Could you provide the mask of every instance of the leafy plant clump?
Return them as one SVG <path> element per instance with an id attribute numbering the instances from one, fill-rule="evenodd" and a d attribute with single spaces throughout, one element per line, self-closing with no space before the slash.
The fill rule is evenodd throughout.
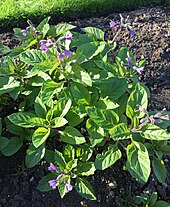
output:
<path id="1" fill-rule="evenodd" d="M 1 117 L 0 138 L 0 152 L 6 156 L 10 156 L 17 152 L 24 144 L 28 145 L 25 159 L 25 163 L 28 168 L 34 167 L 44 158 L 49 165 L 49 174 L 41 179 L 37 188 L 42 191 L 48 191 L 58 187 L 61 197 L 74 188 L 81 196 L 95 201 L 96 197 L 87 176 L 93 175 L 96 170 L 103 170 L 114 165 L 115 161 L 121 160 L 122 154 L 126 154 L 125 169 L 137 180 L 143 184 L 148 181 L 151 171 L 151 165 L 159 182 L 165 182 L 166 176 L 166 168 L 162 158 L 164 154 L 170 155 L 170 147 L 167 142 L 170 138 L 167 128 L 170 124 L 168 113 L 164 108 L 161 112 L 147 111 L 149 94 L 149 89 L 137 79 L 137 74 L 143 72 L 144 61 L 136 62 L 131 51 L 122 46 L 117 53 L 115 39 L 105 41 L 104 32 L 97 28 L 91 27 L 82 28 L 82 33 L 77 33 L 74 26 L 66 23 L 51 27 L 48 22 L 50 18 L 46 18 L 35 28 L 29 20 L 29 26 L 23 30 L 14 28 L 15 35 L 22 40 L 22 44 L 12 50 L 1 44 L 0 49 L 2 56 L 0 64 L 0 100 L 4 107 L 8 107 L 8 99 L 17 102 L 17 112 L 13 113 L 9 112 Z M 132 37 L 135 33 L 128 20 L 122 17 L 119 23 L 111 21 L 110 26 L 112 30 L 128 29 Z M 109 58 L 111 50 L 115 56 Z"/>

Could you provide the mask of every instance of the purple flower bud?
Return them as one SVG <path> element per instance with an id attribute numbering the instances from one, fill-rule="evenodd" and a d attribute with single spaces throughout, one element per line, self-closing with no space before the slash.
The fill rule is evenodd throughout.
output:
<path id="1" fill-rule="evenodd" d="M 157 118 L 155 118 L 154 121 L 154 123 L 160 123 L 161 121 L 161 119 Z"/>
<path id="2" fill-rule="evenodd" d="M 144 70 L 144 68 L 142 67 L 138 67 L 134 66 L 133 69 L 135 70 L 140 74 L 142 74 Z"/>
<path id="3" fill-rule="evenodd" d="M 56 166 L 52 164 L 54 163 L 50 163 L 50 166 L 48 168 L 49 171 L 53 171 L 60 172 L 59 168 L 55 167 Z"/>
<path id="4" fill-rule="evenodd" d="M 64 52 L 66 58 L 69 58 L 67 57 L 71 56 L 72 52 L 68 50 L 65 49 Z"/>
<path id="5" fill-rule="evenodd" d="M 53 189 L 55 189 L 58 182 L 57 180 L 49 180 L 48 182 L 49 184 L 52 188 Z"/>
<path id="6" fill-rule="evenodd" d="M 128 66 L 128 64 L 122 63 L 121 64 L 122 67 Z"/>
<path id="7" fill-rule="evenodd" d="M 112 20 L 111 19 L 109 25 L 110 23 L 110 28 L 112 28 L 116 26 L 116 22 Z"/>
<path id="8" fill-rule="evenodd" d="M 72 34 L 69 30 L 66 34 L 65 39 L 68 40 L 72 40 L 73 39 Z"/>
<path id="9" fill-rule="evenodd" d="M 73 189 L 73 186 L 72 185 L 68 183 L 66 179 L 64 179 L 64 183 L 66 184 L 66 193 L 67 193 Z"/>
<path id="10" fill-rule="evenodd" d="M 129 64 L 131 61 L 131 57 L 127 57 L 126 59 Z"/>
<path id="11" fill-rule="evenodd" d="M 135 34 L 135 31 L 134 30 L 130 30 L 130 35 L 132 38 Z"/>
<path id="12" fill-rule="evenodd" d="M 42 52 L 44 52 L 44 53 L 48 51 L 48 50 L 51 46 L 52 45 L 46 46 L 47 45 L 42 45 L 41 47 L 40 45 L 40 50 L 41 48 Z"/>
<path id="13" fill-rule="evenodd" d="M 36 36 L 40 35 L 40 31 L 36 30 L 34 30 L 34 32 Z"/>
<path id="14" fill-rule="evenodd" d="M 40 40 L 40 44 L 42 45 L 47 44 L 47 40 Z"/>
<path id="15" fill-rule="evenodd" d="M 26 36 L 28 32 L 30 27 L 25 28 L 27 29 L 21 30 L 21 31 L 24 37 L 25 36 Z"/>
<path id="16" fill-rule="evenodd" d="M 58 58 L 60 61 L 64 59 L 65 57 L 65 55 L 61 53 L 59 53 L 58 56 Z"/>

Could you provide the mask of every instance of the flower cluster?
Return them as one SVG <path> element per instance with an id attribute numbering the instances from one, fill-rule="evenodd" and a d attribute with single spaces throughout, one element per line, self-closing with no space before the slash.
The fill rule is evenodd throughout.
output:
<path id="1" fill-rule="evenodd" d="M 52 48 L 50 47 L 55 46 L 57 50 L 57 54 L 58 58 L 60 61 L 64 59 L 64 58 L 68 58 L 72 53 L 72 52 L 66 49 L 63 45 L 59 44 L 59 41 L 63 41 L 67 40 L 71 41 L 73 37 L 72 38 L 72 34 L 71 32 L 67 32 L 65 36 L 59 39 L 58 40 L 57 42 L 54 38 L 50 38 L 46 40 L 40 40 L 40 48 L 43 52 L 47 52 L 49 48 Z"/>
<path id="2" fill-rule="evenodd" d="M 131 20 L 129 20 L 129 16 L 128 15 L 125 19 L 121 14 L 119 14 L 120 16 L 120 20 L 121 18 L 120 22 L 116 22 L 112 20 L 110 20 L 110 28 L 116 28 L 117 27 L 121 29 L 123 28 L 128 29 L 131 37 L 133 37 L 135 35 L 135 31 L 132 29 L 131 24 Z"/>
<path id="3" fill-rule="evenodd" d="M 26 27 L 26 29 L 21 30 L 21 31 L 24 37 L 25 36 L 26 36 L 29 31 L 32 30 L 36 36 L 40 34 L 40 31 L 36 30 L 36 29 L 33 25 L 29 19 L 27 22 L 29 25 L 30 26 Z"/>
<path id="4" fill-rule="evenodd" d="M 60 173 L 57 177 L 57 178 L 53 180 L 50 180 L 48 181 L 49 185 L 53 188 L 51 189 L 56 189 L 56 187 L 60 180 L 66 173 L 59 171 L 61 170 L 54 165 L 52 164 L 54 163 L 50 163 L 50 166 L 48 168 L 49 171 L 57 171 L 55 172 Z M 66 193 L 72 190 L 73 188 L 73 186 L 72 185 L 68 183 L 68 182 L 64 177 L 64 182 L 66 190 Z"/>
<path id="5" fill-rule="evenodd" d="M 132 68 L 138 72 L 140 74 L 142 74 L 144 70 L 144 67 L 140 66 L 135 65 L 137 64 L 132 64 L 131 59 L 131 57 L 127 57 L 126 59 L 127 63 L 121 63 L 121 66 L 124 67 L 128 67 L 129 69 Z"/>

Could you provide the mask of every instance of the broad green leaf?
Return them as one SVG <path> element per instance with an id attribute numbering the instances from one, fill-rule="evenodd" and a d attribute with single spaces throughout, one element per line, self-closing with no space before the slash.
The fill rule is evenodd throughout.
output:
<path id="1" fill-rule="evenodd" d="M 64 157 L 62 153 L 56 150 L 55 149 L 54 156 L 55 161 L 57 164 L 58 165 L 64 169 L 65 169 L 66 165 L 66 162 Z"/>
<path id="2" fill-rule="evenodd" d="M 78 54 L 80 54 L 86 57 L 86 59 L 91 59 L 99 54 L 104 50 L 105 46 L 105 42 L 99 42 L 101 43 L 96 42 L 93 42 L 89 43 L 83 44 L 79 46 L 76 52 Z"/>
<path id="3" fill-rule="evenodd" d="M 118 123 L 119 119 L 118 115 L 113 111 L 112 110 L 100 109 L 93 107 L 94 108 L 89 108 L 88 107 L 87 112 L 89 116 L 93 121 L 94 122 L 99 126 L 105 129 L 109 129 L 111 128 Z"/>
<path id="4" fill-rule="evenodd" d="M 75 150 L 73 146 L 68 144 L 68 145 L 65 146 L 63 154 L 66 161 L 69 161 L 74 159 L 75 157 Z"/>
<path id="5" fill-rule="evenodd" d="M 101 99 L 94 105 L 98 108 L 103 109 L 115 109 L 119 107 L 119 106 L 120 105 L 115 102 L 107 98 L 103 99 Z"/>
<path id="6" fill-rule="evenodd" d="M 4 84 L 3 85 L 0 89 L 0 95 L 2 95 L 2 94 L 10 92 L 14 90 L 14 89 L 19 87 L 20 85 L 20 81 L 16 80 L 12 77 L 9 77 L 8 82 Z"/>
<path id="7" fill-rule="evenodd" d="M 46 17 L 48 18 L 43 19 L 43 21 L 38 25 L 36 29 L 41 31 L 43 35 L 42 38 L 43 39 L 46 35 L 48 31 L 50 28 L 49 23 L 48 23 L 51 17 Z"/>
<path id="8" fill-rule="evenodd" d="M 67 163 L 64 171 L 67 172 L 71 171 L 73 168 L 77 167 L 77 161 L 79 160 L 75 159 L 72 159 L 74 160 L 71 160 Z"/>
<path id="9" fill-rule="evenodd" d="M 159 182 L 164 183 L 166 178 L 166 171 L 167 173 L 166 167 L 163 161 L 164 160 L 161 160 L 157 158 L 154 157 L 152 161 L 152 164 L 154 172 Z"/>
<path id="10" fill-rule="evenodd" d="M 148 152 L 145 146 L 141 143 L 133 141 L 132 143 L 127 146 L 127 159 L 128 165 L 127 167 L 132 176 L 136 178 L 139 182 L 143 183 L 147 182 L 148 179 L 151 171 L 150 166 L 150 161 L 149 157 Z"/>
<path id="11" fill-rule="evenodd" d="M 95 161 L 95 165 L 96 169 L 101 170 L 103 170 L 113 165 L 117 160 L 121 158 L 121 152 L 118 148 L 117 145 L 110 145 L 108 148 L 108 150 L 105 150 L 101 153 L 103 154 L 97 154 Z"/>
<path id="12" fill-rule="evenodd" d="M 100 127 L 96 124 L 90 119 L 89 118 L 86 122 L 86 128 L 88 132 L 89 136 L 90 134 L 89 139 L 92 146 L 93 147 L 102 142 L 104 138 L 105 134 L 104 129 Z"/>
<path id="13" fill-rule="evenodd" d="M 126 110 L 126 114 L 129 118 L 133 120 L 133 118 L 135 115 L 139 118 L 141 118 L 145 115 L 144 114 L 142 111 L 138 111 L 138 112 L 136 111 L 140 108 L 137 106 L 140 106 L 146 109 L 147 109 L 148 101 L 148 99 L 147 92 L 143 86 L 138 83 L 135 88 L 135 90 L 133 90 L 128 99 L 127 104 Z"/>
<path id="14" fill-rule="evenodd" d="M 51 150 L 46 149 L 44 158 L 47 163 L 54 163 L 55 162 L 54 157 L 54 152 L 55 151 Z"/>
<path id="15" fill-rule="evenodd" d="M 91 185 L 90 184 L 87 180 L 83 178 L 77 177 L 76 180 L 75 188 L 78 193 L 82 196 L 87 199 L 94 200 L 96 200 L 96 198 L 94 194 L 94 192 Z"/>
<path id="16" fill-rule="evenodd" d="M 10 156 L 14 154 L 22 147 L 23 141 L 21 138 L 17 137 L 14 137 L 10 138 L 8 143 L 6 147 L 1 150 L 2 154 L 4 154 L 6 156 Z"/>
<path id="17" fill-rule="evenodd" d="M 54 128 L 58 128 L 63 126 L 67 124 L 68 122 L 65 118 L 61 117 L 57 117 L 51 120 L 51 127 Z"/>
<path id="18" fill-rule="evenodd" d="M 78 83 L 72 83 L 71 87 L 71 91 L 74 98 L 78 100 L 77 101 L 81 104 L 89 104 L 91 100 L 91 97 L 87 88 L 84 86 Z"/>
<path id="19" fill-rule="evenodd" d="M 155 205 L 152 206 L 154 207 L 170 207 L 170 204 L 164 201 L 160 200 L 161 201 L 157 201 Z"/>
<path id="20" fill-rule="evenodd" d="M 64 131 L 60 131 L 60 139 L 64 142 L 68 143 L 69 144 L 82 144 L 86 142 L 86 141 L 83 135 L 76 129 L 70 126 L 67 126 Z"/>
<path id="21" fill-rule="evenodd" d="M 56 179 L 56 175 L 55 175 L 51 173 L 45 176 L 40 180 L 38 184 L 37 189 L 42 192 L 46 192 L 52 190 L 52 188 L 49 184 L 48 181 Z"/>
<path id="22" fill-rule="evenodd" d="M 103 98 L 107 97 L 112 100 L 116 100 L 125 93 L 128 87 L 127 80 L 124 78 L 120 78 L 110 77 L 110 78 L 99 81 L 99 88 L 100 86 L 99 90 L 101 91 L 101 95 Z"/>
<path id="23" fill-rule="evenodd" d="M 116 74 L 118 71 L 118 69 L 114 66 L 107 62 L 100 60 L 96 60 L 94 61 L 99 68 L 103 69 L 108 72 L 110 72 L 116 75 Z"/>
<path id="24" fill-rule="evenodd" d="M 123 123 L 121 123 L 115 126 L 109 130 L 110 137 L 114 140 L 119 140 L 128 139 L 132 137 L 132 136 L 129 129 L 128 130 L 127 124 Z"/>
<path id="25" fill-rule="evenodd" d="M 46 118 L 46 115 L 47 111 L 46 107 L 40 98 L 39 99 L 38 95 L 35 101 L 34 108 L 36 113 L 38 117 L 45 118 Z"/>
<path id="26" fill-rule="evenodd" d="M 33 135 L 32 139 L 33 145 L 37 148 L 45 142 L 48 137 L 50 133 L 50 129 L 47 129 L 43 127 L 38 127 L 40 128 L 36 129 Z"/>
<path id="27" fill-rule="evenodd" d="M 153 192 L 150 197 L 150 202 L 149 202 L 152 207 L 156 202 L 158 198 L 158 196 L 157 192 Z"/>
<path id="28" fill-rule="evenodd" d="M 54 37 L 58 36 L 67 32 L 70 30 L 75 29 L 73 28 L 77 27 L 70 24 L 66 23 L 63 23 L 59 24 L 57 26 L 51 27 L 49 31 L 48 30 L 48 35 Z"/>
<path id="29" fill-rule="evenodd" d="M 9 47 L 6 46 L 1 43 L 0 44 L 0 55 L 3 55 L 9 53 L 11 51 Z"/>
<path id="30" fill-rule="evenodd" d="M 17 112 L 19 113 L 15 113 L 8 116 L 8 119 L 14 124 L 22 127 L 27 128 L 38 126 L 46 126 L 47 123 L 45 119 L 39 118 L 34 115 L 34 114 L 27 112 Z"/>
<path id="31" fill-rule="evenodd" d="M 7 147 L 8 143 L 9 143 L 9 139 L 5 137 L 2 137 L 1 135 L 0 140 L 0 150 L 5 149 L 3 148 Z"/>
<path id="32" fill-rule="evenodd" d="M 80 176 L 86 176 L 93 175 L 96 169 L 94 163 L 92 162 L 79 162 L 77 168 L 77 172 L 75 172 L 79 175 L 78 176 L 82 175 Z"/>
<path id="33" fill-rule="evenodd" d="M 60 99 L 54 107 L 53 109 L 54 113 L 54 116 L 57 117 L 63 117 L 67 114 L 71 107 L 72 102 L 71 99 L 67 98 L 68 97 L 64 97 Z"/>
<path id="34" fill-rule="evenodd" d="M 100 29 L 93 27 L 86 27 L 82 29 L 83 31 L 89 34 L 93 34 L 98 40 L 102 40 L 103 42 L 104 38 L 104 32 Z"/>
<path id="35" fill-rule="evenodd" d="M 89 145 L 85 144 L 81 146 L 76 149 L 76 155 L 79 160 L 84 162 L 88 161 L 91 157 L 93 153 L 93 150 Z"/>
<path id="36" fill-rule="evenodd" d="M 58 189 L 60 194 L 61 198 L 63 198 L 67 192 L 66 191 L 66 184 L 64 182 L 64 178 L 62 177 L 59 181 Z"/>
<path id="37" fill-rule="evenodd" d="M 30 50 L 28 50 L 22 53 L 21 52 L 20 59 L 21 61 L 27 64 L 35 65 L 39 63 L 43 62 L 47 60 L 47 55 L 40 50 L 34 49 Z"/>
<path id="38" fill-rule="evenodd" d="M 42 86 L 43 84 L 44 83 L 51 80 L 51 78 L 47 73 L 43 72 L 39 72 L 36 76 L 30 78 L 28 82 L 29 85 L 39 87 L 37 86 Z"/>
<path id="39" fill-rule="evenodd" d="M 54 94 L 60 92 L 63 88 L 63 84 L 64 86 L 63 82 L 58 83 L 51 80 L 52 81 L 48 81 L 43 84 L 41 91 L 42 102 L 45 104 L 46 103 L 50 100 L 52 99 Z"/>
<path id="40" fill-rule="evenodd" d="M 156 149 L 162 152 L 162 153 L 166 155 L 170 155 L 170 146 L 168 145 L 164 145 L 162 146 L 158 149 Z"/>
<path id="41" fill-rule="evenodd" d="M 68 124 L 73 127 L 78 125 L 84 120 L 84 116 L 86 115 L 80 113 L 76 110 L 71 110 L 67 113 L 66 118 L 68 120 Z"/>
<path id="42" fill-rule="evenodd" d="M 32 145 L 34 144 L 31 144 L 28 149 L 26 153 L 25 162 L 27 167 L 29 168 L 33 167 L 38 164 L 43 157 L 44 157 L 45 153 L 45 148 L 44 144 L 43 144 L 37 148 Z"/>
<path id="43" fill-rule="evenodd" d="M 78 65 L 74 64 L 72 67 L 72 68 L 68 75 L 68 78 L 73 80 L 75 82 L 83 84 L 85 86 L 90 86 L 91 88 L 92 84 L 92 80 L 90 76 L 83 68 Z"/>
<path id="44" fill-rule="evenodd" d="M 149 124 L 144 128 L 144 130 L 141 134 L 142 137 L 146 139 L 155 140 L 169 140 L 170 138 L 170 134 L 166 131 L 155 125 Z"/>

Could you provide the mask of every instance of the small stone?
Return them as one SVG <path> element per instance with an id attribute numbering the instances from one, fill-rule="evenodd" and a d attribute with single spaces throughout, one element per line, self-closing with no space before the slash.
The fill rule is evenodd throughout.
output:
<path id="1" fill-rule="evenodd" d="M 108 183 L 108 185 L 110 188 L 114 189 L 118 186 L 117 185 L 116 181 L 115 181 Z"/>

